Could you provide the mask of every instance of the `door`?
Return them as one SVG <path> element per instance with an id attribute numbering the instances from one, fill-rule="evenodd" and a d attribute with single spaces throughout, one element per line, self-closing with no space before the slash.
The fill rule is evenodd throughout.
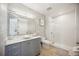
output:
<path id="1" fill-rule="evenodd" d="M 32 40 L 31 41 L 31 48 L 30 46 L 32 54 L 33 55 L 38 55 L 40 52 L 40 48 L 41 44 L 40 46 L 41 40 L 41 38 L 36 38 Z"/>
<path id="2" fill-rule="evenodd" d="M 30 50 L 32 49 L 30 47 L 31 41 L 24 41 L 23 43 L 22 41 L 21 53 L 22 56 L 31 56 L 32 54 Z"/>
<path id="3" fill-rule="evenodd" d="M 55 37 L 56 29 L 56 23 L 55 22 L 51 22 L 50 25 L 50 41 L 53 42 L 55 41 Z"/>

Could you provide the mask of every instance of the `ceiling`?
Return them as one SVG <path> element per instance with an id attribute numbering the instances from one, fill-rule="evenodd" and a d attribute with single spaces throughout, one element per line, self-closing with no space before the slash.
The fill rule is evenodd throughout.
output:
<path id="1" fill-rule="evenodd" d="M 68 9 L 69 9 L 73 8 L 75 4 L 69 3 L 24 3 L 24 5 L 42 14 L 48 16 L 52 16 L 56 14 L 58 12 L 62 12 Z"/>

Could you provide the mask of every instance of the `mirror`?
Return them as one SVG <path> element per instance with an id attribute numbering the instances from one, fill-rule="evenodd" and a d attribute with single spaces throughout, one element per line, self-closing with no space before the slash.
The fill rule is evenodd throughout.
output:
<path id="1" fill-rule="evenodd" d="M 9 19 L 8 23 L 9 21 L 8 26 L 9 27 L 8 30 L 9 36 L 23 35 L 30 34 L 34 33 L 35 31 L 35 24 L 33 19 L 26 18 L 19 15 L 13 13 L 9 13 Z"/>
<path id="2" fill-rule="evenodd" d="M 18 20 L 17 25 L 18 23 L 17 30 L 17 34 L 20 35 L 25 35 L 28 31 L 28 19 L 20 18 L 18 18 Z"/>

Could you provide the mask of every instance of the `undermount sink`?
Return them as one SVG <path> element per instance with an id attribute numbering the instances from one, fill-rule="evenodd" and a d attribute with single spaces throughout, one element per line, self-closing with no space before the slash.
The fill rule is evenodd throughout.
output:
<path id="1" fill-rule="evenodd" d="M 31 37 L 24 37 L 24 39 L 29 39 Z"/>
<path id="2" fill-rule="evenodd" d="M 37 38 L 41 36 L 38 36 L 28 35 L 24 35 L 22 36 L 9 36 L 9 40 L 6 40 L 6 45 L 8 45 L 20 42 L 25 41 L 31 40 Z"/>
<path id="3" fill-rule="evenodd" d="M 28 39 L 34 37 L 35 37 L 36 34 L 31 34 L 27 35 L 21 35 L 13 36 L 9 36 L 9 40 L 17 40 Z"/>
<path id="4" fill-rule="evenodd" d="M 24 34 L 23 39 L 28 39 L 34 36 L 32 35 L 25 35 Z"/>

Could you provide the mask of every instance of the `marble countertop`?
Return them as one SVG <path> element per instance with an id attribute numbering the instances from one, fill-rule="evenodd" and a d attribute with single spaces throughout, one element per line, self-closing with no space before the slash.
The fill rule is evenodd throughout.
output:
<path id="1" fill-rule="evenodd" d="M 21 42 L 24 41 L 32 40 L 36 38 L 41 38 L 41 36 L 10 36 L 8 40 L 6 40 L 6 45 L 8 45 Z"/>

